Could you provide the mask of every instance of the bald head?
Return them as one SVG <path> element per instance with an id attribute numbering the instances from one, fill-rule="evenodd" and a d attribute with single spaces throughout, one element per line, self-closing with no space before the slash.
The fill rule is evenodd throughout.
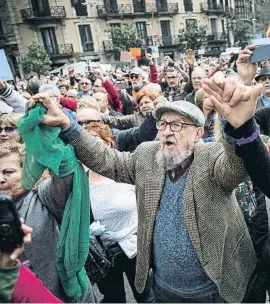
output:
<path id="1" fill-rule="evenodd" d="M 91 108 L 82 108 L 77 111 L 77 121 L 80 122 L 90 120 L 102 120 L 102 116 L 100 112 L 98 110 Z"/>

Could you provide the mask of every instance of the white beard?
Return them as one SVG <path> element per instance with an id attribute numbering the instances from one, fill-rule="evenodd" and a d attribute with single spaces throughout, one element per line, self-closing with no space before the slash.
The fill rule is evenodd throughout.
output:
<path id="1" fill-rule="evenodd" d="M 166 172 L 172 170 L 173 170 L 179 166 L 185 160 L 191 155 L 193 154 L 195 143 L 191 143 L 190 141 L 188 149 L 185 151 L 176 156 L 170 156 L 165 153 L 160 149 L 159 150 L 156 155 L 156 162 L 164 168 Z"/>

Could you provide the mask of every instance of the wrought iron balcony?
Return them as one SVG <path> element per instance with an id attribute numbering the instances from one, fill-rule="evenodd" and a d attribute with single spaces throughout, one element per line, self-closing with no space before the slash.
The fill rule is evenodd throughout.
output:
<path id="1" fill-rule="evenodd" d="M 69 57 L 73 56 L 73 45 L 71 44 L 61 44 L 59 45 L 49 46 L 45 46 L 45 49 L 47 53 L 51 58 L 64 57 Z"/>
<path id="2" fill-rule="evenodd" d="M 108 19 L 112 18 L 131 17 L 141 16 L 162 15 L 170 15 L 177 14 L 179 10 L 178 7 L 178 3 L 170 3 L 163 5 L 156 5 L 156 3 L 146 3 L 145 6 L 137 6 L 135 7 L 131 4 L 123 4 L 116 6 L 108 6 L 98 5 L 97 7 L 98 17 Z"/>
<path id="3" fill-rule="evenodd" d="M 16 38 L 14 34 L 7 34 L 7 35 L 3 33 L 0 33 L 0 47 L 4 47 L 8 45 L 16 44 L 17 43 Z"/>
<path id="4" fill-rule="evenodd" d="M 227 40 L 227 33 L 225 32 L 218 32 L 220 33 L 215 33 L 207 35 L 207 41 L 211 43 L 216 42 L 226 42 Z"/>
<path id="5" fill-rule="evenodd" d="M 22 20 L 25 22 L 30 23 L 34 23 L 51 20 L 64 19 L 66 18 L 66 14 L 65 7 L 63 6 L 50 6 L 49 9 L 41 11 L 35 11 L 35 10 L 31 8 L 23 9 L 19 12 L 21 12 Z"/>
<path id="6" fill-rule="evenodd" d="M 232 12 L 231 8 L 228 6 L 221 4 L 217 4 L 213 2 L 205 2 L 200 4 L 201 6 L 201 13 L 211 15 L 211 14 L 220 15 L 230 15 Z"/>
<path id="7" fill-rule="evenodd" d="M 90 52 L 94 51 L 94 45 L 93 41 L 89 41 L 87 42 L 86 42 L 82 44 L 83 48 L 83 52 Z"/>
<path id="8" fill-rule="evenodd" d="M 235 9 L 234 18 L 236 20 L 245 20 L 249 22 L 252 22 L 253 17 L 253 13 L 251 11 L 247 10 L 243 11 L 244 10 L 239 10 Z M 257 16 L 256 17 L 257 19 Z"/>
<path id="9" fill-rule="evenodd" d="M 152 46 L 154 45 L 160 48 L 165 47 L 170 47 L 175 46 L 179 44 L 179 41 L 178 36 L 166 36 L 154 37 L 154 40 L 151 36 L 144 39 L 142 40 L 142 44 L 144 47 L 147 46 Z"/>

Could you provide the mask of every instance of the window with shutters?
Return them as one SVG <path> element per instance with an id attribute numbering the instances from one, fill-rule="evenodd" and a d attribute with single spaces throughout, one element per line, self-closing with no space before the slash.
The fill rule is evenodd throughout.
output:
<path id="1" fill-rule="evenodd" d="M 134 12 L 141 13 L 145 12 L 146 10 L 145 0 L 133 0 L 133 6 Z"/>
<path id="2" fill-rule="evenodd" d="M 191 0 L 184 0 L 184 9 L 186 12 L 193 11 L 193 1 Z"/>
<path id="3" fill-rule="evenodd" d="M 189 31 L 193 29 L 198 27 L 197 24 L 197 20 L 195 19 L 187 19 L 185 20 L 186 26 L 186 31 Z"/>
<path id="4" fill-rule="evenodd" d="M 86 0 L 71 0 L 72 7 L 74 7 L 76 12 L 76 15 L 79 16 L 88 16 L 87 5 L 87 4 Z"/>
<path id="5" fill-rule="evenodd" d="M 158 13 L 159 12 L 164 12 L 168 11 L 168 5 L 167 0 L 156 0 L 156 5 Z"/>
<path id="6" fill-rule="evenodd" d="M 168 46 L 172 45 L 172 39 L 171 32 L 170 21 L 168 20 L 164 20 L 166 21 L 160 21 L 161 30 L 162 38 L 162 43 L 164 46 Z"/>
<path id="7" fill-rule="evenodd" d="M 83 50 L 83 52 L 85 52 L 94 51 L 94 47 L 92 35 L 91 28 L 89 24 L 85 25 L 79 25 L 79 29 L 81 42 Z"/>
<path id="8" fill-rule="evenodd" d="M 40 29 L 43 42 L 46 52 L 50 55 L 57 54 L 59 53 L 56 36 L 55 29 L 54 27 L 50 27 L 48 28 L 42 28 Z"/>

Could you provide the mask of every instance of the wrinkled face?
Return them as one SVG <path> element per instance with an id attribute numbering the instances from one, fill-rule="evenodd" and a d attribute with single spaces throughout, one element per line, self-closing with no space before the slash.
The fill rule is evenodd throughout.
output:
<path id="1" fill-rule="evenodd" d="M 97 79 L 94 84 L 93 89 L 95 93 L 101 92 L 102 93 L 107 93 L 106 90 L 103 85 L 101 80 L 99 79 Z"/>
<path id="2" fill-rule="evenodd" d="M 132 84 L 132 87 L 135 88 L 141 86 L 143 82 L 143 77 L 142 75 L 132 74 L 131 73 L 130 77 L 129 77 Z"/>
<path id="3" fill-rule="evenodd" d="M 76 101 L 77 99 L 77 91 L 75 90 L 70 90 L 66 93 L 65 97 L 72 100 Z"/>
<path id="4" fill-rule="evenodd" d="M 194 145 L 200 138 L 203 134 L 202 128 L 196 127 L 192 121 L 174 112 L 167 112 L 162 115 L 159 124 L 166 126 L 164 130 L 160 125 L 158 133 L 158 138 L 160 142 L 160 150 L 165 157 L 177 157 L 183 155 L 185 155 L 187 151 L 193 151 Z M 181 124 L 183 124 L 181 131 L 173 131 L 172 128 L 177 130 L 181 129 Z M 171 128 L 167 123 L 171 123 Z"/>
<path id="5" fill-rule="evenodd" d="M 61 95 L 64 96 L 67 92 L 67 90 L 65 86 L 63 86 L 59 88 Z"/>
<path id="6" fill-rule="evenodd" d="M 192 82 L 193 88 L 195 91 L 199 90 L 202 86 L 202 81 L 205 77 L 205 73 L 202 71 L 193 71 L 192 74 Z"/>
<path id="7" fill-rule="evenodd" d="M 270 96 L 270 75 L 265 75 L 267 76 L 262 76 L 260 77 L 258 82 L 263 84 L 263 89 L 262 91 L 265 96 L 269 98 Z"/>
<path id="8" fill-rule="evenodd" d="M 0 194 L 11 195 L 13 199 L 16 199 L 20 197 L 25 191 L 23 188 L 21 181 L 22 175 L 22 168 L 20 164 L 19 156 L 15 154 L 10 154 L 10 155 L 2 157 L 0 157 Z"/>
<path id="9" fill-rule="evenodd" d="M 80 90 L 86 93 L 90 91 L 92 86 L 91 81 L 88 79 L 84 78 L 80 80 L 79 84 Z"/>
<path id="10" fill-rule="evenodd" d="M 21 141 L 21 136 L 16 127 L 9 125 L 5 124 L 1 124 L 0 127 L 0 144 L 6 142 L 14 141 L 20 143 Z"/>
<path id="11" fill-rule="evenodd" d="M 145 96 L 141 98 L 139 106 L 140 112 L 145 116 L 147 111 L 151 109 L 155 109 L 154 104 L 151 98 L 147 96 Z"/>
<path id="12" fill-rule="evenodd" d="M 168 72 L 166 76 L 167 83 L 170 88 L 174 88 L 178 87 L 179 83 L 179 78 L 176 71 L 172 72 Z"/>

